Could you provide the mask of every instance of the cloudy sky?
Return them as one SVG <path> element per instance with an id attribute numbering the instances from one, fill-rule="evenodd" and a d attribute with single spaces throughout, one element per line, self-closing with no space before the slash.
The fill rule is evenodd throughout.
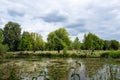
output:
<path id="1" fill-rule="evenodd" d="M 85 33 L 91 32 L 94 33 L 103 39 L 115 39 L 119 41 L 120 41 L 120 0 L 0 0 L 0 28 L 3 28 L 5 24 L 9 21 L 13 21 L 19 23 L 21 26 L 23 31 L 36 32 L 42 35 L 44 39 L 46 39 L 49 32 L 53 31 L 61 27 L 65 27 L 68 31 L 70 34 L 72 41 L 77 36 L 82 40 Z"/>

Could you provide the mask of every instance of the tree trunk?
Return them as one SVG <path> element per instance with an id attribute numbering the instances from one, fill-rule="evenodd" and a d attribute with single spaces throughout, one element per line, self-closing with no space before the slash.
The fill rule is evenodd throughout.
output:
<path id="1" fill-rule="evenodd" d="M 58 49 L 58 53 L 60 53 L 60 49 Z"/>

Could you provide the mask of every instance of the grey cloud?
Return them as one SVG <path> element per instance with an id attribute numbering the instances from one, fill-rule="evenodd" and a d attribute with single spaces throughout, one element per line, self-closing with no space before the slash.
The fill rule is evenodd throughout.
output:
<path id="1" fill-rule="evenodd" d="M 40 18 L 44 20 L 46 22 L 52 23 L 53 22 L 54 23 L 59 22 L 63 22 L 67 20 L 67 17 L 64 15 L 63 15 L 56 11 L 54 11 L 50 13 L 45 16 L 41 17 Z"/>
<path id="2" fill-rule="evenodd" d="M 22 12 L 18 12 L 14 10 L 8 9 L 7 11 L 10 16 L 14 17 L 18 16 L 21 17 L 25 15 L 26 14 Z"/>

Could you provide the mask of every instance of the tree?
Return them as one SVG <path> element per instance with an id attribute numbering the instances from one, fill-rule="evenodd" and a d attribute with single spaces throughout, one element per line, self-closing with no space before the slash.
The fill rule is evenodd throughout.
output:
<path id="1" fill-rule="evenodd" d="M 90 33 L 86 34 L 88 35 L 85 34 L 84 36 L 83 45 L 84 49 L 91 50 L 99 50 L 103 49 L 104 45 L 104 41 L 94 34 Z"/>
<path id="2" fill-rule="evenodd" d="M 9 48 L 11 51 L 15 51 L 18 50 L 18 46 L 20 41 L 21 35 L 21 29 L 19 24 L 14 22 L 9 22 L 5 25 L 3 33 L 4 35 L 4 43 L 7 44 L 8 44 Z"/>
<path id="3" fill-rule="evenodd" d="M 51 50 L 57 50 L 59 54 L 60 50 L 62 50 L 64 48 L 69 46 L 71 42 L 69 36 L 69 35 L 65 28 L 60 28 L 50 33 L 49 34 L 47 39 L 50 51 Z"/>
<path id="4" fill-rule="evenodd" d="M 8 51 L 8 46 L 7 45 L 3 45 L 3 31 L 4 30 L 0 29 L 0 57 L 3 57 L 4 53 L 6 53 L 7 49 Z"/>
<path id="5" fill-rule="evenodd" d="M 31 33 L 27 32 L 23 32 L 21 41 L 19 47 L 19 49 L 24 51 L 27 50 L 33 50 L 35 53 L 36 50 L 40 50 L 41 49 L 42 51 L 45 45 L 44 40 L 43 42 L 42 36 L 38 34 L 33 32 Z"/>
<path id="6" fill-rule="evenodd" d="M 117 50 L 119 47 L 119 42 L 116 40 L 111 40 L 111 49 Z"/>
<path id="7" fill-rule="evenodd" d="M 28 50 L 32 50 L 32 44 L 33 40 L 31 34 L 28 32 L 23 32 L 21 42 L 20 40 L 19 50 L 24 50 L 22 51 Z"/>
<path id="8" fill-rule="evenodd" d="M 76 37 L 73 43 L 73 49 L 78 50 L 80 50 L 81 46 L 81 42 L 80 42 L 78 37 Z"/>
<path id="9" fill-rule="evenodd" d="M 33 41 L 32 42 L 33 49 L 34 51 L 39 50 L 43 50 L 45 45 L 44 40 L 43 42 L 42 36 L 36 33 L 32 32 L 31 35 Z"/>
<path id="10" fill-rule="evenodd" d="M 88 35 L 86 35 L 85 33 L 83 43 L 84 43 L 83 46 L 84 44 L 84 49 L 91 50 L 93 50 L 93 44 L 92 33 L 88 33 Z"/>
<path id="11" fill-rule="evenodd" d="M 110 50 L 111 48 L 111 41 L 109 40 L 104 40 L 104 45 L 103 49 L 106 50 Z"/>

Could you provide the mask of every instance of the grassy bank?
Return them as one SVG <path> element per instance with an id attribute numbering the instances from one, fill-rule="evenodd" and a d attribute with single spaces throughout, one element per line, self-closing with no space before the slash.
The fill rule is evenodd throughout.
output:
<path id="1" fill-rule="evenodd" d="M 103 52 L 101 55 L 100 53 L 100 57 L 109 58 L 120 58 L 120 51 L 109 51 L 107 52 Z"/>
<path id="2" fill-rule="evenodd" d="M 58 57 L 62 58 L 66 57 L 66 58 L 70 57 L 75 58 L 120 58 L 120 51 L 94 51 L 92 54 L 91 52 L 86 50 L 85 52 L 85 50 L 83 51 L 78 52 L 72 51 L 68 51 L 64 53 L 64 51 L 61 51 L 61 53 L 57 53 L 57 51 L 41 51 L 35 52 L 35 53 L 31 51 L 23 52 L 24 51 L 16 52 L 8 52 L 5 54 L 5 58 L 9 59 L 10 58 L 27 58 L 25 59 L 29 58 L 32 59 L 45 57 L 50 58 L 54 58 Z"/>

